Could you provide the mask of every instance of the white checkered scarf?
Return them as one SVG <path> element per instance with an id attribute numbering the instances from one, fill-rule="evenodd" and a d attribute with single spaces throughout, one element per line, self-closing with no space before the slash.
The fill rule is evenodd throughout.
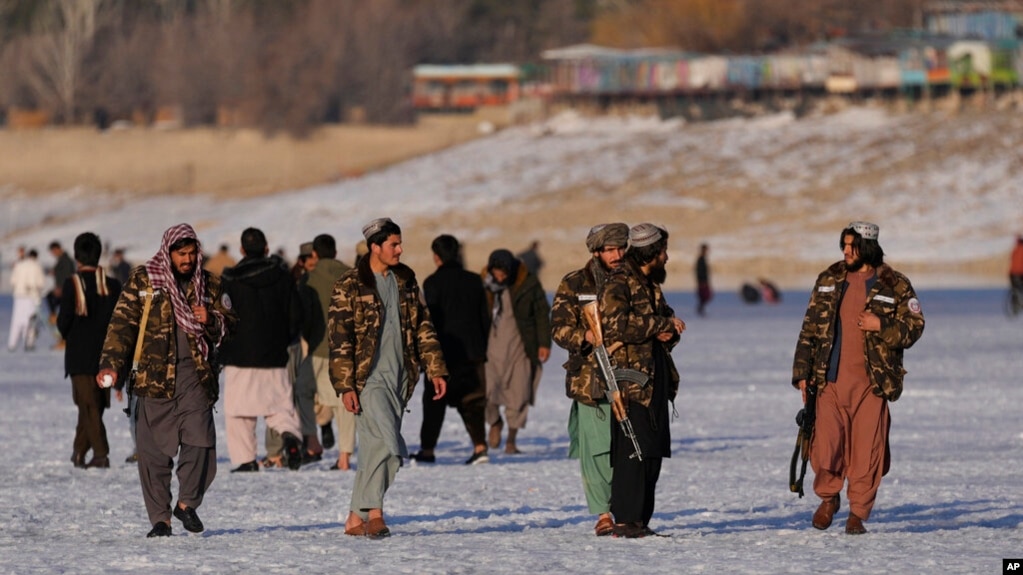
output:
<path id="1" fill-rule="evenodd" d="M 193 335 L 198 344 L 203 357 L 209 357 L 209 344 L 204 336 L 204 326 L 198 322 L 192 312 L 191 305 L 186 299 L 185 294 L 177 285 L 170 256 L 170 246 L 183 239 L 192 239 L 196 241 L 197 259 L 191 281 L 197 302 L 205 307 L 205 278 L 203 272 L 204 259 L 200 243 L 194 230 L 189 224 L 183 223 L 174 226 L 165 231 L 159 251 L 145 264 L 148 276 L 154 290 L 163 290 L 170 295 L 172 307 L 177 325 L 187 333 Z M 224 324 L 222 314 L 208 306 L 208 313 L 215 315 L 221 328 L 217 343 L 224 337 Z"/>

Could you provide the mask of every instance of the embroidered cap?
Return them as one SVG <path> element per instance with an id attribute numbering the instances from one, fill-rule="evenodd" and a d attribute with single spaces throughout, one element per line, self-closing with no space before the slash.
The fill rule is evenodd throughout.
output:
<path id="1" fill-rule="evenodd" d="M 662 228 L 650 223 L 643 223 L 632 227 L 629 231 L 629 245 L 633 247 L 643 247 L 651 245 L 657 242 L 663 237 Z"/>
<path id="2" fill-rule="evenodd" d="M 879 226 L 870 222 L 862 221 L 850 222 L 846 227 L 848 229 L 852 229 L 859 233 L 862 238 L 870 240 L 877 240 L 879 233 Z"/>
<path id="3" fill-rule="evenodd" d="M 389 218 L 379 218 L 371 221 L 362 228 L 362 232 L 367 241 L 375 234 L 379 232 L 386 224 L 394 222 Z"/>
<path id="4" fill-rule="evenodd" d="M 606 246 L 627 247 L 629 242 L 629 229 L 627 225 L 623 223 L 612 223 L 608 224 L 602 224 L 595 226 L 589 230 L 586 240 L 587 249 L 591 252 L 597 251 Z"/>

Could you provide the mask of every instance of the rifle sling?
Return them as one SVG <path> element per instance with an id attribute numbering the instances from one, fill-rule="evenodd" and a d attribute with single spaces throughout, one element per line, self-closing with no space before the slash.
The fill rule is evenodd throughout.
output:
<path id="1" fill-rule="evenodd" d="M 153 289 L 150 287 L 145 290 L 143 311 L 135 348 L 132 366 L 132 376 L 137 373 L 142 352 L 146 327 L 151 307 L 153 296 Z"/>

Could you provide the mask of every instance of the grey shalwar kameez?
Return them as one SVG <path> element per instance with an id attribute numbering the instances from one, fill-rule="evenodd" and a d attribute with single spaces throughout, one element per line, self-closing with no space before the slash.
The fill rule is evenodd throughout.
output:
<path id="1" fill-rule="evenodd" d="M 172 498 L 170 487 L 175 454 L 178 458 L 179 502 L 194 508 L 199 507 L 216 474 L 216 437 L 213 416 L 208 396 L 199 379 L 187 334 L 179 328 L 176 332 L 177 344 L 175 391 L 173 398 L 138 397 L 136 430 L 139 474 L 146 508 L 151 523 L 170 522 Z"/>
<path id="2" fill-rule="evenodd" d="M 407 449 L 401 434 L 401 426 L 405 405 L 404 401 L 406 380 L 397 284 L 394 272 L 384 275 L 375 273 L 377 288 L 383 307 L 383 319 L 379 342 L 373 366 L 360 397 L 361 412 L 356 417 L 356 430 L 359 440 L 357 447 L 357 469 L 354 481 L 350 510 L 368 522 L 368 509 L 382 509 L 384 495 L 394 480 L 403 458 L 408 457 Z"/>
<path id="3" fill-rule="evenodd" d="M 487 361 L 485 366 L 487 394 L 486 419 L 488 424 L 493 426 L 501 420 L 500 407 L 505 406 L 505 416 L 511 429 L 519 429 L 525 427 L 529 405 L 532 398 L 534 370 L 526 351 L 513 312 L 513 305 L 509 288 L 505 289 L 495 296 L 495 311 L 489 336 L 487 351 Z"/>

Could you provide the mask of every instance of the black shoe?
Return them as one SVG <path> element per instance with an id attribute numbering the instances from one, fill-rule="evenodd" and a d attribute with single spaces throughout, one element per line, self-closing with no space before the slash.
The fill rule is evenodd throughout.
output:
<path id="1" fill-rule="evenodd" d="M 259 471 L 259 464 L 254 460 L 247 463 L 242 464 L 236 468 L 231 470 L 231 473 L 240 472 L 255 472 Z"/>
<path id="2" fill-rule="evenodd" d="M 302 458 L 302 464 L 304 465 L 310 463 L 317 462 L 322 460 L 322 454 L 317 454 L 306 452 L 304 452 Z"/>
<path id="3" fill-rule="evenodd" d="M 154 524 L 152 530 L 147 534 L 147 538 L 162 537 L 168 537 L 172 535 L 172 529 L 170 523 L 159 522 Z"/>
<path id="4" fill-rule="evenodd" d="M 467 465 L 473 465 L 489 463 L 489 458 L 488 453 L 485 449 L 484 451 L 473 454 L 465 463 Z"/>
<path id="5" fill-rule="evenodd" d="M 332 423 L 329 422 L 321 427 L 321 444 L 324 449 L 329 449 L 335 446 L 335 437 L 332 428 Z"/>
<path id="6" fill-rule="evenodd" d="M 88 468 L 110 468 L 109 458 L 96 456 L 85 466 Z"/>
<path id="7" fill-rule="evenodd" d="M 186 507 L 183 509 L 179 506 L 175 505 L 173 513 L 174 517 L 178 518 L 182 523 L 184 528 L 188 531 L 194 533 L 199 533 L 204 531 L 204 527 L 194 508 L 190 507 Z"/>
<path id="8" fill-rule="evenodd" d="M 418 462 L 425 463 L 435 463 L 436 459 L 435 455 L 431 454 L 425 454 L 422 450 L 412 455 L 410 458 Z"/>
<path id="9" fill-rule="evenodd" d="M 282 437 L 284 441 L 284 451 L 288 467 L 292 470 L 297 470 L 301 467 L 303 460 L 303 454 L 302 441 L 290 433 L 284 433 Z"/>
<path id="10" fill-rule="evenodd" d="M 76 468 L 86 468 L 85 457 L 85 453 L 73 452 L 70 460 Z"/>

